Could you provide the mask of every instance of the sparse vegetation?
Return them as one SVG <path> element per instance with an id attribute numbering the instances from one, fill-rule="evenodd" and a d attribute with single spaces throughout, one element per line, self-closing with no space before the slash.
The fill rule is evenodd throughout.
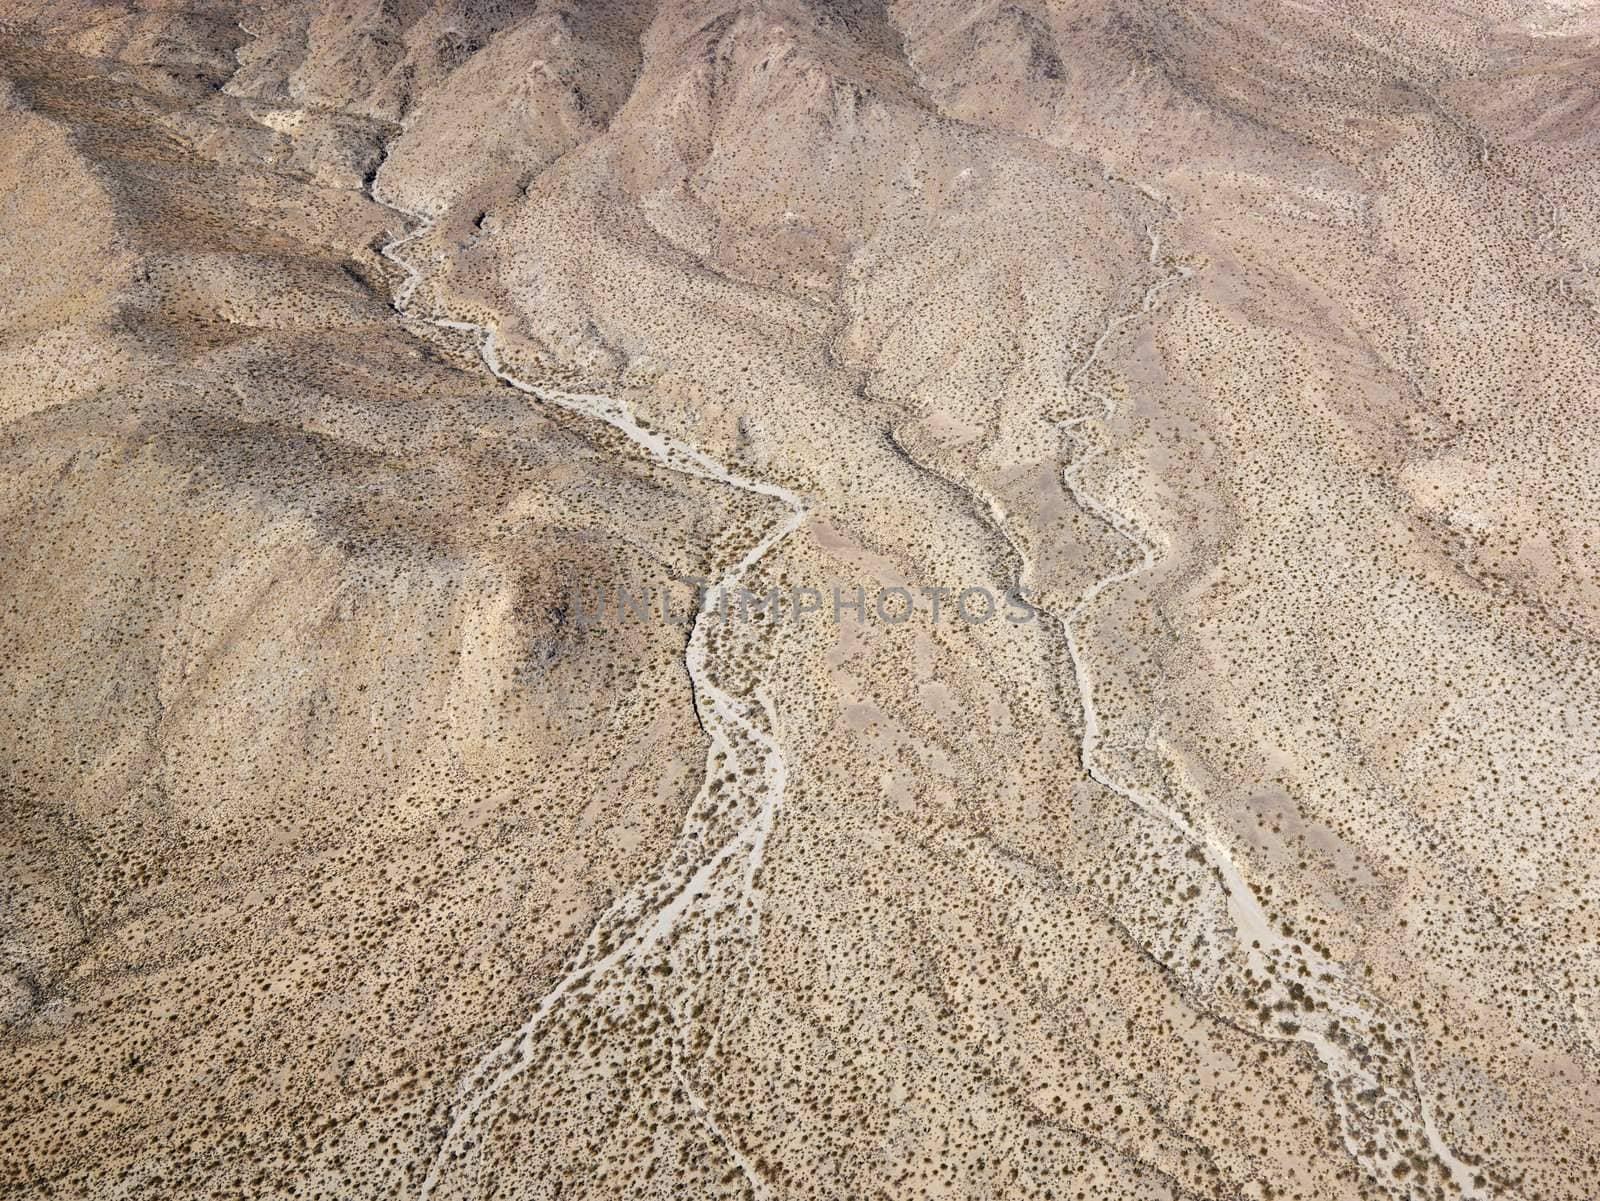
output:
<path id="1" fill-rule="evenodd" d="M 0 1197 L 836 1197 L 1588 1200 L 1600 1175 L 1593 1110 L 1600 580 L 1595 570 L 1597 303 L 1592 14 L 1566 3 L 1502 7 L 966 3 L 198 3 L 31 0 L 0 18 L 0 505 L 0 796 Z M 1035 622 L 581 621 L 572 601 L 593 585 L 641 595 L 696 579 L 768 588 L 1023 589 Z"/>

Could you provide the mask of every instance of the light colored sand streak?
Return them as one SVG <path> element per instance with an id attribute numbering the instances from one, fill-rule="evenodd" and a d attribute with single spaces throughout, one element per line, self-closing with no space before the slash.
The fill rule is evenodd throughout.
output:
<path id="1" fill-rule="evenodd" d="M 1147 287 L 1136 306 L 1108 320 L 1086 356 L 1070 374 L 1068 383 L 1099 403 L 1100 408 L 1060 423 L 1061 433 L 1080 448 L 1061 478 L 1078 505 L 1110 527 L 1140 552 L 1133 565 L 1097 580 L 1058 623 L 1072 663 L 1083 719 L 1082 764 L 1094 780 L 1176 831 L 1200 851 L 1224 885 L 1228 912 L 1254 972 L 1295 979 L 1319 1007 L 1301 1015 L 1293 1037 L 1311 1046 L 1329 1072 L 1347 1151 L 1380 1181 L 1393 1180 L 1387 1165 L 1364 1152 L 1362 1130 L 1368 1123 L 1352 1108 L 1355 1097 L 1376 1090 L 1422 1131 L 1430 1151 L 1446 1169 L 1461 1198 L 1481 1198 L 1488 1194 L 1474 1186 L 1474 1170 L 1453 1153 L 1438 1131 L 1413 1069 L 1407 1089 L 1366 1069 L 1349 1044 L 1330 1037 L 1327 1024 L 1334 1017 L 1364 1033 L 1379 1024 L 1337 966 L 1311 948 L 1284 935 L 1274 926 L 1230 853 L 1215 833 L 1198 831 L 1181 813 L 1148 791 L 1117 779 L 1098 754 L 1103 732 L 1087 657 L 1077 631 L 1102 594 L 1156 565 L 1155 545 L 1132 522 L 1085 491 L 1082 473 L 1104 451 L 1077 431 L 1095 418 L 1108 419 L 1115 413 L 1115 399 L 1083 383 L 1111 337 L 1126 324 L 1150 312 L 1165 291 L 1187 280 L 1193 272 L 1181 264 Z M 1158 263 L 1159 235 L 1149 228 L 1149 262 Z"/>
<path id="2" fill-rule="evenodd" d="M 1230 853 L 1215 833 L 1198 830 L 1182 813 L 1148 791 L 1118 779 L 1099 754 L 1104 732 L 1094 695 L 1094 682 L 1078 629 L 1107 591 L 1151 569 L 1156 563 L 1155 545 L 1127 518 L 1085 491 L 1082 472 L 1104 452 L 1079 430 L 1093 419 L 1109 419 L 1115 412 L 1114 398 L 1084 383 L 1112 337 L 1127 324 L 1150 313 L 1165 292 L 1191 278 L 1192 268 L 1179 264 L 1148 286 L 1134 306 L 1108 318 L 1085 356 L 1068 375 L 1068 387 L 1096 402 L 1099 408 L 1059 423 L 1059 429 L 1079 450 L 1061 478 L 1077 504 L 1139 550 L 1134 564 L 1094 581 L 1065 615 L 1039 610 L 1059 630 L 1070 657 L 1083 724 L 1081 760 L 1090 778 L 1177 832 L 1201 853 L 1224 886 L 1228 913 L 1252 971 L 1263 977 L 1295 980 L 1320 1007 L 1313 1013 L 1296 1013 L 1298 1028 L 1291 1037 L 1310 1046 L 1329 1072 L 1346 1151 L 1380 1181 L 1393 1181 L 1389 1166 L 1364 1151 L 1371 1124 L 1354 1107 L 1360 1094 L 1380 1094 L 1421 1133 L 1429 1150 L 1446 1169 L 1461 1199 L 1485 1199 L 1489 1192 L 1474 1186 L 1474 1169 L 1456 1156 L 1438 1131 L 1411 1054 L 1407 1053 L 1408 1081 L 1383 1079 L 1363 1065 L 1351 1046 L 1357 1037 L 1340 1043 L 1327 1033 L 1332 1019 L 1361 1032 L 1359 1042 L 1372 1042 L 1367 1033 L 1382 1023 L 1336 965 L 1304 944 L 1293 941 L 1274 926 Z M 953 481 L 987 506 L 992 521 L 1020 565 L 1017 588 L 1027 595 L 1035 564 L 1008 528 L 1008 515 L 999 500 L 976 485 Z M 1148 227 L 1148 263 L 1160 266 L 1161 241 L 1156 229 Z M 1146 187 L 1136 185 L 1145 196 L 1160 199 Z M 1262 1037 L 1279 1037 L 1266 1029 Z"/>
<path id="3" fill-rule="evenodd" d="M 570 392 L 532 384 L 509 373 L 500 357 L 493 327 L 435 316 L 421 319 L 436 327 L 477 337 L 483 365 L 498 379 L 535 399 L 607 423 L 661 464 L 676 471 L 777 501 L 789 511 L 705 592 L 685 649 L 685 665 L 700 723 L 710 739 L 704 780 L 690 815 L 710 807 L 709 786 L 723 759 L 734 779 L 717 800 L 718 817 L 750 810 L 731 837 L 708 855 L 697 845 L 709 822 L 687 817 L 675 850 L 658 873 L 619 897 L 597 921 L 562 975 L 548 988 L 528 1018 L 486 1053 L 458 1085 L 451 1120 L 418 1195 L 424 1201 L 432 1195 L 493 1099 L 533 1064 L 537 1033 L 568 995 L 594 988 L 611 972 L 638 964 L 642 957 L 669 942 L 697 905 L 709 922 L 732 907 L 745 924 L 742 932 L 752 946 L 759 931 L 760 908 L 754 885 L 787 783 L 787 766 L 775 738 L 768 734 L 752 709 L 736 701 L 714 682 L 709 645 L 713 596 L 730 591 L 807 517 L 803 499 L 785 488 L 736 474 L 694 447 L 641 426 L 623 402 L 603 395 Z M 432 230 L 434 219 L 380 199 L 374 179 L 373 198 L 416 222 L 414 230 L 385 244 L 380 253 L 406 275 L 394 296 L 394 307 L 405 317 L 424 274 L 398 252 Z M 766 1190 L 735 1141 L 719 1127 L 705 1102 L 685 1087 L 692 1108 L 745 1175 L 758 1199 Z M 757 688 L 761 719 L 774 731 L 778 718 L 768 695 Z M 631 931 L 607 951 L 600 950 L 619 926 Z M 758 771 L 747 777 L 741 755 L 748 755 Z M 726 871 L 743 855 L 743 871 Z"/>

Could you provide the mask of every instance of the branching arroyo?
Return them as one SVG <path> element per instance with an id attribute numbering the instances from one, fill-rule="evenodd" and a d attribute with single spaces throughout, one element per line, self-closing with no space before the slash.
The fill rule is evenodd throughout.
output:
<path id="1" fill-rule="evenodd" d="M 1134 564 L 1094 581 L 1065 615 L 1056 618 L 1072 664 L 1083 721 L 1081 760 L 1093 780 L 1178 833 L 1200 853 L 1222 884 L 1248 981 L 1260 1013 L 1267 1014 L 1279 999 L 1295 1001 L 1296 1021 L 1280 1028 L 1285 1036 L 1307 1044 L 1316 1054 L 1328 1076 L 1347 1152 L 1377 1180 L 1400 1196 L 1412 1195 L 1412 1185 L 1397 1178 L 1390 1168 L 1398 1151 L 1394 1131 L 1415 1132 L 1458 1196 L 1477 1200 L 1489 1196 L 1480 1176 L 1443 1141 L 1396 1023 L 1385 1019 L 1335 963 L 1275 927 L 1226 846 L 1214 832 L 1201 829 L 1155 793 L 1119 775 L 1101 753 L 1104 734 L 1089 658 L 1080 631 L 1099 599 L 1111 589 L 1155 566 L 1155 545 L 1129 518 L 1089 492 L 1083 472 L 1105 452 L 1082 431 L 1090 421 L 1109 419 L 1116 411 L 1115 398 L 1087 382 L 1111 337 L 1131 322 L 1151 312 L 1165 293 L 1190 278 L 1192 269 L 1179 264 L 1145 288 L 1137 304 L 1108 319 L 1086 355 L 1068 374 L 1068 385 L 1095 403 L 1088 412 L 1060 423 L 1060 431 L 1078 450 L 1061 477 L 1075 502 L 1139 551 Z M 1157 265 L 1160 243 L 1154 229 L 1147 229 L 1150 262 Z M 1418 1173 L 1415 1185 L 1426 1190 L 1428 1179 Z"/>
<path id="2" fill-rule="evenodd" d="M 596 921 L 585 940 L 524 1022 L 490 1049 L 458 1085 L 448 1124 L 417 1197 L 427 1201 L 451 1171 L 482 1149 L 496 1097 L 536 1063 L 541 1036 L 565 1007 L 587 1004 L 617 1011 L 659 987 L 651 970 L 692 927 L 710 944 L 716 938 L 737 938 L 753 950 L 761 915 L 756 880 L 786 785 L 787 766 L 775 736 L 779 720 L 770 698 L 758 687 L 752 704 L 735 698 L 717 684 L 711 658 L 711 597 L 732 590 L 807 518 L 802 498 L 785 488 L 736 474 L 694 447 L 641 425 L 622 401 L 604 395 L 568 392 L 536 385 L 512 375 L 500 357 L 494 327 L 432 315 L 418 319 L 409 311 L 424 274 L 399 252 L 433 229 L 433 218 L 381 200 L 374 177 L 373 198 L 416 222 L 410 233 L 392 239 L 380 253 L 405 274 L 394 295 L 394 306 L 403 316 L 476 338 L 484 367 L 500 381 L 542 402 L 606 423 L 658 463 L 674 471 L 778 502 L 787 512 L 707 589 L 688 640 L 684 659 L 699 720 L 710 739 L 703 783 L 661 871 L 621 895 Z M 712 1119 L 706 1101 L 685 1087 L 691 1106 L 760 1198 L 766 1192 L 735 1140 Z"/>

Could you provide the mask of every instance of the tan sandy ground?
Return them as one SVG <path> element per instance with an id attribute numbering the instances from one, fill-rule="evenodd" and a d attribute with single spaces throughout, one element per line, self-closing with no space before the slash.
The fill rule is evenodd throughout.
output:
<path id="1" fill-rule="evenodd" d="M 20 1196 L 1591 1198 L 1600 1190 L 1594 849 L 1600 797 L 1597 93 L 1600 28 L 1585 5 L 1024 3 L 78 4 L 23 2 L 0 21 L 0 505 L 3 931 L 0 1191 Z M 581 584 L 651 586 L 734 571 L 745 586 L 1025 586 L 1038 621 L 581 626 L 569 601 Z"/>

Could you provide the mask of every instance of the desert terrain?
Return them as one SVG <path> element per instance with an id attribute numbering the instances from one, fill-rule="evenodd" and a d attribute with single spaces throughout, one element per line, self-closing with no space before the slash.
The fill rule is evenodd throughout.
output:
<path id="1" fill-rule="evenodd" d="M 1600 1195 L 1600 14 L 1592 0 L 963 0 L 4 0 L 0 20 L 0 1188 L 3 1198 L 866 1199 L 1585 1201 Z"/>

